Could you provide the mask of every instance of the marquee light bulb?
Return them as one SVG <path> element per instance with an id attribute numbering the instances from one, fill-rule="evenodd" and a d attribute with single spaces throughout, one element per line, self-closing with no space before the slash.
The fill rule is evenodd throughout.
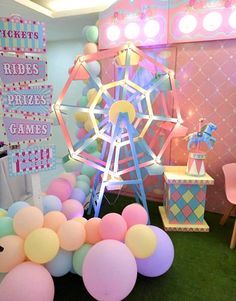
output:
<path id="1" fill-rule="evenodd" d="M 108 40 L 113 41 L 117 41 L 120 37 L 120 28 L 116 25 L 112 25 L 108 27 L 106 33 Z"/>
<path id="2" fill-rule="evenodd" d="M 133 39 L 137 38 L 138 34 L 139 36 L 140 28 L 138 24 L 133 22 L 134 23 L 130 23 L 126 25 L 125 30 L 125 37 L 128 39 Z"/>
<path id="3" fill-rule="evenodd" d="M 192 15 L 187 15 L 183 16 L 180 20 L 179 25 L 179 29 L 182 33 L 187 34 L 188 34 L 194 31 L 197 25 L 197 21 L 196 17 L 195 17 Z"/>
<path id="4" fill-rule="evenodd" d="M 236 29 L 236 11 L 234 11 L 230 14 L 229 21 L 229 25 L 234 29 Z"/>
<path id="5" fill-rule="evenodd" d="M 147 21 L 144 27 L 144 32 L 147 37 L 152 38 L 156 37 L 159 33 L 160 29 L 160 25 L 158 21 L 156 20 L 151 20 Z"/>
<path id="6" fill-rule="evenodd" d="M 214 31 L 218 29 L 221 26 L 222 22 L 222 15 L 218 12 L 211 12 L 206 15 L 203 20 L 203 26 L 205 30 L 210 31 Z"/>

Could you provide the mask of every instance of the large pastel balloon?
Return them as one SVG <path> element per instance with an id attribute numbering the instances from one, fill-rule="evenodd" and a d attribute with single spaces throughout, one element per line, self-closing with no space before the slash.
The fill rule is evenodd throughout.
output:
<path id="1" fill-rule="evenodd" d="M 77 176 L 76 182 L 77 181 L 81 181 L 85 182 L 90 185 L 90 178 L 88 176 L 84 175 L 81 175 Z"/>
<path id="2" fill-rule="evenodd" d="M 56 256 L 59 249 L 59 240 L 57 235 L 52 229 L 46 228 L 40 228 L 33 231 L 29 234 L 25 240 L 24 244 L 24 248 L 26 256 L 33 262 L 37 263 L 42 264 L 46 263 L 50 261 Z"/>
<path id="3" fill-rule="evenodd" d="M 0 209 L 0 218 L 6 216 L 8 213 L 5 209 L 1 208 Z"/>
<path id="4" fill-rule="evenodd" d="M 147 224 L 148 222 L 148 215 L 146 210 L 140 204 L 134 203 L 125 207 L 122 212 L 122 216 L 125 220 L 127 224 L 128 228 L 136 224 Z"/>
<path id="5" fill-rule="evenodd" d="M 18 202 L 14 202 L 8 209 L 8 216 L 12 217 L 13 218 L 18 211 L 23 208 L 31 206 L 29 204 L 29 203 L 22 201 L 16 201 Z"/>
<path id="6" fill-rule="evenodd" d="M 13 226 L 13 219 L 11 217 L 5 216 L 0 218 L 0 238 L 8 235 L 12 235 L 16 233 L 15 232 Z"/>
<path id="7" fill-rule="evenodd" d="M 85 223 L 86 237 L 86 242 L 90 244 L 95 244 L 100 241 L 102 240 L 102 238 L 99 229 L 101 223 L 101 219 L 97 217 L 95 217 L 90 219 Z"/>
<path id="8" fill-rule="evenodd" d="M 51 211 L 61 211 L 62 207 L 62 203 L 60 199 L 57 196 L 53 195 L 47 195 L 42 198 L 43 210 L 44 214 L 46 214 Z"/>
<path id="9" fill-rule="evenodd" d="M 155 226 L 149 226 L 155 234 L 158 242 L 157 246 L 154 252 L 150 257 L 143 259 L 136 259 L 138 270 L 139 273 L 145 276 L 150 277 L 155 277 L 160 276 L 168 271 L 172 264 L 174 259 L 174 247 L 172 242 L 170 238 L 166 232 L 159 228 Z"/>
<path id="10" fill-rule="evenodd" d="M 4 278 L 0 285 L 0 299 L 6 301 L 54 301 L 54 285 L 53 280 L 50 274 L 45 267 L 31 262 L 23 262 L 11 270 Z"/>
<path id="11" fill-rule="evenodd" d="M 90 26 L 86 28 L 85 31 L 85 36 L 88 42 L 97 43 L 98 39 L 98 27 L 96 26 Z"/>
<path id="12" fill-rule="evenodd" d="M 96 53 L 98 50 L 97 44 L 95 43 L 88 43 L 86 44 L 85 45 L 83 51 L 85 55 L 90 54 Z"/>
<path id="13" fill-rule="evenodd" d="M 70 251 L 74 251 L 80 248 L 80 246 L 84 244 L 85 240 L 85 235 L 86 233 L 83 224 L 75 221 L 73 220 L 69 220 L 62 224 L 59 229 L 57 233 L 60 241 L 60 247 L 65 250 Z"/>
<path id="14" fill-rule="evenodd" d="M 63 173 L 58 177 L 66 180 L 71 184 L 72 187 L 74 187 L 74 186 L 76 182 L 76 175 L 75 177 L 74 173 L 69 173 L 65 172 L 67 173 Z"/>
<path id="15" fill-rule="evenodd" d="M 86 196 L 88 195 L 90 191 L 90 187 L 89 184 L 83 181 L 77 181 L 76 184 L 76 188 L 80 188 L 85 194 Z"/>
<path id="16" fill-rule="evenodd" d="M 99 227 L 99 231 L 102 238 L 103 239 L 111 239 L 123 241 L 127 230 L 127 225 L 124 219 L 120 214 L 114 213 L 108 213 L 110 214 L 106 214 L 101 220 L 101 222 Z"/>
<path id="17" fill-rule="evenodd" d="M 65 215 L 62 212 L 58 211 L 51 211 L 45 215 L 44 218 L 44 222 L 43 226 L 47 228 L 49 228 L 57 232 L 59 228 L 67 219 Z"/>
<path id="18" fill-rule="evenodd" d="M 45 266 L 51 275 L 55 277 L 59 277 L 63 276 L 69 272 L 71 272 L 70 271 L 72 267 L 72 259 L 73 253 L 69 251 L 66 251 L 62 249 L 60 249 L 56 256 L 52 260 L 45 264 Z"/>
<path id="19" fill-rule="evenodd" d="M 14 229 L 17 234 L 23 238 L 27 238 L 25 237 L 34 230 L 42 227 L 44 222 L 44 218 L 43 214 L 39 208 L 33 206 L 29 206 L 22 209 L 14 216 L 13 223 Z"/>
<path id="20" fill-rule="evenodd" d="M 64 202 L 63 203 L 62 208 L 62 212 L 66 217 L 68 219 L 72 219 L 76 217 L 82 217 L 84 213 L 84 209 L 82 205 L 79 201 L 73 199 L 69 199 Z"/>
<path id="21" fill-rule="evenodd" d="M 93 76 L 99 76 L 101 70 L 100 63 L 97 61 L 93 61 L 88 63 L 87 62 L 88 67 L 88 71 L 91 73 L 92 73 Z"/>
<path id="22" fill-rule="evenodd" d="M 132 290 L 135 284 L 137 276 L 137 266 L 134 257 L 128 248 L 121 242 L 114 240 L 103 240 L 92 247 L 87 254 L 84 261 L 82 272 L 83 281 L 88 292 L 97 300 L 105 301 L 116 300 L 122 300 L 126 298 Z"/>
<path id="23" fill-rule="evenodd" d="M 157 245 L 157 241 L 155 233 L 147 225 L 137 224 L 128 229 L 128 230 L 125 237 L 125 243 L 127 246 L 131 251 L 136 258 L 145 258 L 151 256 L 154 252 Z"/>
<path id="24" fill-rule="evenodd" d="M 74 199 L 78 201 L 83 205 L 86 201 L 86 196 L 84 192 L 79 188 L 75 188 L 72 190 L 71 197 L 69 198 Z"/>
<path id="25" fill-rule="evenodd" d="M 5 236 L 1 238 L 0 239 L 0 245 L 3 249 L 3 250 L 0 254 L 0 273 L 4 273 L 8 272 L 17 265 L 21 263 L 25 260 L 24 246 L 24 242 L 23 239 L 18 236 L 14 235 L 8 235 L 10 236 Z"/>
<path id="26" fill-rule="evenodd" d="M 82 269 L 84 261 L 85 258 L 89 250 L 91 249 L 92 245 L 88 244 L 83 244 L 79 249 L 74 252 L 73 257 L 73 268 L 76 273 L 81 276 L 82 276 Z"/>
<path id="27" fill-rule="evenodd" d="M 66 200 L 70 197 L 72 191 L 72 187 L 69 181 L 61 178 L 57 178 L 53 180 L 52 180 L 47 190 L 47 194 L 50 195 L 54 195 L 58 197 L 62 202 Z"/>

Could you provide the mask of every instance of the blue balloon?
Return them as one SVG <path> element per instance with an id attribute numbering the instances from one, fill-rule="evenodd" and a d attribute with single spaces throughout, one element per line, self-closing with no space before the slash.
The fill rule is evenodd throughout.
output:
<path id="1" fill-rule="evenodd" d="M 72 264 L 73 252 L 68 251 L 61 249 L 60 249 L 56 256 L 53 260 L 50 261 L 44 265 L 51 275 L 55 277 L 59 277 L 63 276 L 69 272 L 70 272 L 72 268 Z"/>
<path id="2" fill-rule="evenodd" d="M 12 217 L 13 218 L 17 212 L 23 208 L 30 206 L 27 202 L 23 201 L 16 201 L 18 202 L 14 202 L 8 209 L 8 216 Z"/>
<path id="3" fill-rule="evenodd" d="M 47 195 L 42 199 L 43 209 L 43 213 L 45 214 L 51 211 L 61 211 L 62 207 L 62 205 L 61 201 L 57 196 L 51 195 Z"/>
<path id="4" fill-rule="evenodd" d="M 81 188 L 74 188 L 72 191 L 72 193 L 70 197 L 72 199 L 78 200 L 83 206 L 86 201 L 86 195 L 82 190 Z"/>

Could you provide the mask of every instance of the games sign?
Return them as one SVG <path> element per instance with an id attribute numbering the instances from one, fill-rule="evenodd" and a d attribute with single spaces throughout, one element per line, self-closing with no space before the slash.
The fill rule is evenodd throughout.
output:
<path id="1" fill-rule="evenodd" d="M 47 116 L 51 113 L 52 93 L 52 88 L 51 84 L 46 86 L 19 87 L 15 88 L 7 88 L 2 91 L 0 89 L 0 101 L 2 105 L 4 113 L 16 113 L 38 115 L 43 116 Z"/>
<path id="2" fill-rule="evenodd" d="M 50 170 L 56 168 L 56 162 L 55 145 L 50 145 L 48 146 L 39 146 L 29 147 L 26 149 L 21 149 L 13 150 L 8 152 L 8 160 L 9 172 L 10 176 L 15 176 L 28 174 L 32 173 L 36 173 L 41 171 Z"/>
<path id="3" fill-rule="evenodd" d="M 20 52 L 35 53 L 46 53 L 46 40 L 45 27 L 44 23 L 36 21 L 32 21 L 24 20 L 16 16 L 15 17 L 5 18 L 0 18 L 0 51 Z"/>
<path id="4" fill-rule="evenodd" d="M 1 52 L 0 57 L 0 82 L 4 87 L 11 86 L 25 85 L 35 83 L 46 80 L 47 78 L 46 68 L 47 62 L 36 57 L 31 57 L 25 56 L 21 57 L 18 55 L 14 56 L 7 55 Z"/>

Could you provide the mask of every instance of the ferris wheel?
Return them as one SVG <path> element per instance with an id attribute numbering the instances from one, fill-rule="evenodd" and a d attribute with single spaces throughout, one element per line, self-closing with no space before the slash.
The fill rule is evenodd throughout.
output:
<path id="1" fill-rule="evenodd" d="M 148 210 L 141 172 L 144 168 L 151 175 L 163 173 L 162 157 L 172 138 L 185 135 L 186 130 L 182 125 L 182 121 L 178 100 L 175 92 L 176 86 L 174 72 L 148 54 L 129 43 L 124 46 L 77 57 L 68 79 L 54 107 L 55 112 L 62 130 L 69 151 L 70 157 L 97 170 L 89 207 L 89 214 L 93 208 L 96 217 L 99 213 L 105 190 L 118 190 L 124 185 L 131 185 L 136 201 L 141 203 L 148 212 Z M 76 104 L 64 104 L 63 102 L 70 86 L 74 80 L 88 80 L 91 86 L 87 101 L 82 101 Z M 77 121 L 84 124 L 86 130 L 80 140 L 75 143 L 72 142 L 71 134 L 63 117 L 64 109 L 73 109 Z M 104 82 L 94 74 L 91 65 L 95 62 L 100 62 L 102 68 L 106 68 L 107 64 L 112 64 L 113 72 L 110 77 L 110 82 Z M 90 152 L 94 145 L 100 145 L 100 152 Z M 161 145 L 158 141 L 159 134 L 166 137 Z"/>

